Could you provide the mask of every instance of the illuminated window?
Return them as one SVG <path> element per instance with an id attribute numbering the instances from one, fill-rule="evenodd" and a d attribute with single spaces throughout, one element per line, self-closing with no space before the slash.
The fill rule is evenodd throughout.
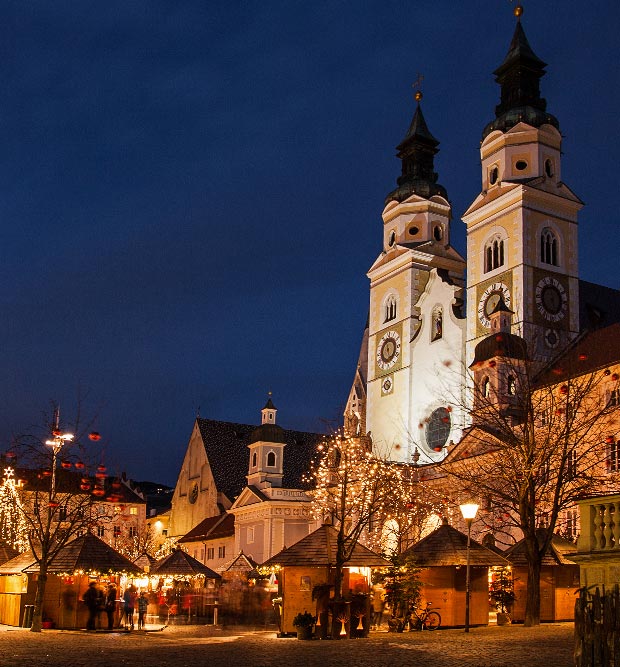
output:
<path id="1" fill-rule="evenodd" d="M 134 516 L 138 514 L 138 508 L 136 507 L 131 507 L 130 510 L 130 515 L 134 515 Z"/>

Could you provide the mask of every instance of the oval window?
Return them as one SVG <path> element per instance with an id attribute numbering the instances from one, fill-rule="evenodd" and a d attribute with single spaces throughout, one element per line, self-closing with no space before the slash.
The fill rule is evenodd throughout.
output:
<path id="1" fill-rule="evenodd" d="M 515 164 L 515 168 L 520 171 L 527 169 L 528 165 L 528 163 L 524 160 L 518 160 Z"/>
<path id="2" fill-rule="evenodd" d="M 426 440 L 429 447 L 435 451 L 441 451 L 447 441 L 451 428 L 451 419 L 450 412 L 444 407 L 440 407 L 433 411 L 426 426 Z"/>
<path id="3" fill-rule="evenodd" d="M 412 226 L 409 230 L 409 234 L 414 236 L 414 235 L 418 234 L 419 230 L 419 228 L 415 226 Z"/>

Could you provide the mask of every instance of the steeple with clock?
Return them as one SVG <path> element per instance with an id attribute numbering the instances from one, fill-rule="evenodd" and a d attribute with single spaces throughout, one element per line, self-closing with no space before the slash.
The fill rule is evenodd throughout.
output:
<path id="1" fill-rule="evenodd" d="M 490 317 L 500 298 L 513 311 L 512 330 L 526 340 L 533 360 L 546 361 L 578 334 L 579 324 L 577 242 L 577 214 L 583 204 L 561 179 L 561 135 L 557 118 L 548 112 L 539 89 L 546 64 L 536 56 L 528 42 L 521 21 L 523 10 L 519 5 L 515 10 L 517 24 L 507 55 L 494 74 L 501 88 L 500 101 L 495 110 L 495 117 L 484 129 L 481 143 L 482 191 L 463 216 L 467 229 L 467 307 L 468 313 L 466 363 L 470 364 L 474 356 L 474 347 L 491 331 Z"/>
<path id="2" fill-rule="evenodd" d="M 408 132 L 397 148 L 402 167 L 396 188 L 387 195 L 383 212 L 383 249 L 369 271 L 370 285 L 370 309 L 367 336 L 367 363 L 366 430 L 370 432 L 374 449 L 395 460 L 410 461 L 416 447 L 424 461 L 438 460 L 444 456 L 444 446 L 452 439 L 458 439 L 460 393 L 459 374 L 464 338 L 464 260 L 450 244 L 451 209 L 446 189 L 439 183 L 434 163 L 438 142 L 428 128 L 420 105 L 422 94 L 419 90 L 415 95 L 416 107 Z"/>

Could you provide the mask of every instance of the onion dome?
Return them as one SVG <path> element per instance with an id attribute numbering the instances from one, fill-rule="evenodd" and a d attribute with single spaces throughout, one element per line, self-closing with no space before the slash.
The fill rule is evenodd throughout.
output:
<path id="1" fill-rule="evenodd" d="M 499 331 L 488 336 L 475 346 L 474 360 L 471 365 L 470 368 L 496 357 L 500 357 L 518 360 L 527 360 L 528 358 L 526 341 L 521 337 L 506 331 Z"/>
<path id="2" fill-rule="evenodd" d="M 415 194 L 428 199 L 436 194 L 448 199 L 447 190 L 441 185 L 437 183 L 438 175 L 434 170 L 434 156 L 438 151 L 439 142 L 430 132 L 423 115 L 420 104 L 422 93 L 418 91 L 416 95 L 417 106 L 407 134 L 397 147 L 397 156 L 402 160 L 402 174 L 397 180 L 398 187 L 387 195 L 385 202 L 386 204 L 393 200 L 401 202 Z"/>
<path id="3" fill-rule="evenodd" d="M 524 122 L 534 127 L 550 124 L 559 129 L 558 119 L 546 111 L 547 102 L 540 95 L 540 80 L 545 73 L 546 63 L 536 56 L 528 42 L 520 20 L 522 8 L 518 7 L 515 13 L 518 19 L 515 31 L 507 54 L 503 62 L 494 72 L 496 81 L 501 87 L 501 100 L 495 111 L 496 118 L 486 126 L 483 132 L 483 139 L 495 130 L 505 132 L 520 122 Z"/>

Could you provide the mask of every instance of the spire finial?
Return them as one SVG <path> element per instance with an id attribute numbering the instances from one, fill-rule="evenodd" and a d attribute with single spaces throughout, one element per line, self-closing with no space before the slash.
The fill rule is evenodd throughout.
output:
<path id="1" fill-rule="evenodd" d="M 419 104 L 419 103 L 423 97 L 422 91 L 421 90 L 422 82 L 424 78 L 423 74 L 417 73 L 417 79 L 413 82 L 412 87 L 415 91 L 414 97 L 415 101 Z"/>

